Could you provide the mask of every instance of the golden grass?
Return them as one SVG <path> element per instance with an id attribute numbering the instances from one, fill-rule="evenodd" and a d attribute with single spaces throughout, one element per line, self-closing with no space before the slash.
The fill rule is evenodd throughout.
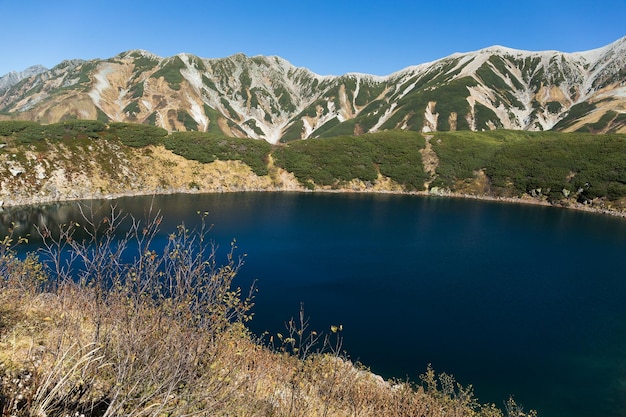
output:
<path id="1" fill-rule="evenodd" d="M 262 416 L 499 416 L 503 413 L 492 405 L 480 405 L 472 396 L 471 389 L 462 388 L 446 376 L 436 376 L 431 368 L 425 373 L 423 385 L 385 380 L 339 356 L 328 354 L 315 354 L 303 359 L 270 349 L 255 341 L 240 322 L 213 337 L 189 329 L 182 323 L 159 323 L 163 318 L 158 312 L 146 310 L 139 312 L 141 328 L 115 321 L 114 311 L 103 313 L 107 320 L 99 325 L 110 328 L 106 343 L 100 345 L 93 342 L 96 326 L 87 289 L 72 288 L 59 294 L 16 294 L 16 290 L 4 289 L 0 292 L 2 326 L 0 340 L 0 358 L 2 377 L 3 415 L 53 415 L 78 411 L 86 415 L 105 415 L 110 393 L 115 392 L 117 383 L 137 384 L 137 389 L 127 390 L 137 398 L 146 397 L 137 404 L 131 398 L 109 415 L 162 415 L 151 411 L 159 410 L 165 415 L 184 415 L 188 413 L 204 415 Z M 176 386 L 166 396 L 158 387 L 158 383 L 171 377 L 171 366 L 177 362 L 181 346 L 191 344 L 197 354 L 188 371 L 199 373 L 192 378 L 193 386 Z M 134 349 L 125 344 L 131 328 L 136 339 Z M 87 389 L 79 398 L 75 391 Z M 134 357 L 142 352 L 152 357 Z M 122 372 L 129 372 L 126 379 L 119 377 Z M 121 306 L 111 305 L 113 311 Z"/>
<path id="2" fill-rule="evenodd" d="M 229 289 L 236 270 L 235 260 L 204 275 L 206 261 L 196 265 L 194 258 L 177 259 L 174 269 L 165 267 L 168 272 L 179 276 L 191 268 L 209 281 L 198 280 L 194 285 L 219 284 L 211 289 L 216 295 L 198 308 L 196 292 L 188 292 L 164 293 L 158 288 L 143 288 L 135 281 L 138 276 L 157 287 L 159 281 L 149 281 L 151 265 L 142 257 L 143 271 L 135 265 L 125 272 L 129 279 L 107 289 L 92 281 L 79 283 L 66 279 L 45 284 L 46 270 L 34 260 L 19 261 L 4 245 L 0 249 L 0 416 L 255 416 L 297 417 L 358 416 L 450 416 L 519 417 L 528 415 L 511 399 L 504 412 L 489 404 L 480 404 L 473 396 L 471 387 L 461 387 L 449 374 L 438 375 L 429 367 L 418 383 L 385 380 L 339 355 L 338 343 L 324 343 L 325 352 L 304 345 L 314 340 L 308 338 L 306 322 L 295 323 L 282 345 L 275 348 L 258 340 L 246 329 L 248 300 L 242 299 L 239 291 Z M 175 258 L 186 251 L 184 244 L 163 257 Z"/>

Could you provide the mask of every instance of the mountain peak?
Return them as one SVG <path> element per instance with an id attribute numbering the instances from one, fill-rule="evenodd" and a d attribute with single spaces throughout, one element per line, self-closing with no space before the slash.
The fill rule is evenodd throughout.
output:
<path id="1" fill-rule="evenodd" d="M 135 49 L 131 50 L 125 51 L 115 56 L 117 57 L 114 58 L 119 58 L 121 59 L 129 57 L 135 58 L 146 57 L 144 58 L 155 59 L 161 59 L 163 58 L 149 51 L 142 49 Z"/>
<path id="2" fill-rule="evenodd" d="M 378 76 L 354 72 L 338 76 L 320 76 L 305 68 L 296 67 L 279 56 L 248 56 L 241 52 L 225 58 L 201 58 L 184 52 L 165 59 L 141 49 L 127 51 L 118 55 L 114 66 L 110 60 L 68 60 L 47 71 L 39 67 L 20 84 L 17 74 L 0 78 L 0 108 L 12 117 L 48 122 L 69 118 L 86 118 L 152 124 L 171 130 L 196 130 L 238 137 L 250 137 L 273 142 L 399 129 L 417 131 L 511 129 L 538 130 L 588 130 L 596 132 L 626 132 L 625 55 L 626 41 L 625 37 L 605 47 L 581 53 L 565 53 L 554 51 L 531 52 L 496 45 L 473 52 L 459 53 L 431 62 L 409 67 L 387 76 Z"/>
<path id="3" fill-rule="evenodd" d="M 35 65 L 30 67 L 29 67 L 22 71 L 12 71 L 0 77 L 0 92 L 16 84 L 22 80 L 30 77 L 34 75 L 40 74 L 49 70 L 41 65 Z"/>

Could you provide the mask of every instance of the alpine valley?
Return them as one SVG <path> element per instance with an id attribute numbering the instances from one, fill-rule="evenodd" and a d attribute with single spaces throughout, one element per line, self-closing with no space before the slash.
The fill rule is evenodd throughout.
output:
<path id="1" fill-rule="evenodd" d="M 109 59 L 64 61 L 50 70 L 39 66 L 0 77 L 0 120 L 29 120 L 45 124 L 71 119 L 93 119 L 105 122 L 126 122 L 153 125 L 172 131 L 198 131 L 258 139 L 274 143 L 310 138 L 360 134 L 399 129 L 426 132 L 463 130 L 478 131 L 501 129 L 536 131 L 582 131 L 594 133 L 626 133 L 626 41 L 625 37 L 609 45 L 587 52 L 565 53 L 555 51 L 531 52 L 496 46 L 474 52 L 454 54 L 436 61 L 407 68 L 386 76 L 350 73 L 340 76 L 320 76 L 304 68 L 298 68 L 279 57 L 235 55 L 220 59 L 207 59 L 183 53 L 164 59 L 142 50 L 127 51 Z"/>
<path id="2" fill-rule="evenodd" d="M 65 61 L 51 69 L 38 66 L 0 76 L 0 234 L 0 287 L 0 415 L 186 415 L 197 414 L 294 416 L 391 415 L 509 417 L 533 416 L 509 397 L 501 411 L 493 401 L 507 394 L 502 371 L 531 388 L 522 393 L 531 408 L 538 397 L 541 416 L 624 416 L 624 316 L 622 268 L 623 224 L 558 215 L 554 210 L 507 210 L 500 205 L 457 205 L 443 195 L 547 205 L 626 216 L 626 37 L 599 49 L 576 53 L 519 51 L 497 46 L 470 53 L 460 53 L 383 76 L 356 74 L 321 76 L 276 57 L 235 55 L 211 60 L 184 53 L 164 59 L 142 50 L 127 51 L 108 59 Z M 298 319 L 285 323 L 287 333 L 255 337 L 247 327 L 253 300 L 232 285 L 242 263 L 233 240 L 222 267 L 206 235 L 210 201 L 220 203 L 210 208 L 251 245 L 252 282 L 263 276 L 268 311 L 299 299 L 299 289 L 317 299 L 331 325 L 327 336 L 311 331 L 302 306 Z M 446 367 L 480 373 L 491 397 L 485 405 L 447 373 L 437 375 L 429 364 L 417 382 L 388 381 L 343 358 L 342 321 L 359 344 L 398 360 L 402 368 L 388 375 L 415 372 L 415 361 L 427 361 L 434 351 L 434 362 L 453 357 Z M 158 198 L 138 198 L 129 204 L 144 212 L 146 222 L 129 218 L 111 203 L 56 205 L 57 201 L 111 199 L 124 196 L 229 192 L 229 196 L 177 196 L 160 199 L 171 220 L 187 219 L 165 236 Z M 241 195 L 237 191 L 408 193 L 430 197 L 398 199 L 277 193 Z M 17 236 L 42 236 L 41 251 L 24 256 L 13 250 L 39 244 Z M 424 317 L 408 333 L 403 318 Z"/>

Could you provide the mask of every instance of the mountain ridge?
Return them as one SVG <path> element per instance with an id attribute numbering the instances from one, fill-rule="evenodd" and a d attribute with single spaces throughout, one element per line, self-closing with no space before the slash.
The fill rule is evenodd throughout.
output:
<path id="1" fill-rule="evenodd" d="M 25 78 L 36 75 L 49 70 L 47 68 L 41 65 L 33 65 L 21 71 L 11 71 L 8 73 L 0 76 L 0 91 L 10 87 Z"/>
<path id="2" fill-rule="evenodd" d="M 554 51 L 525 51 L 495 45 L 472 52 L 453 54 L 435 61 L 408 67 L 384 76 L 350 73 L 339 76 L 317 74 L 307 68 L 297 67 L 281 57 L 260 55 L 249 57 L 241 53 L 224 58 L 201 58 L 185 52 L 164 59 L 146 50 L 128 50 L 108 59 L 64 61 L 51 69 L 25 77 L 0 90 L 0 118 L 32 120 L 47 123 L 73 118 L 153 124 L 170 130 L 196 130 L 265 140 L 272 143 L 342 134 L 357 134 L 396 129 L 420 131 L 487 130 L 491 129 L 589 131 L 597 133 L 626 131 L 626 36 L 608 45 L 588 51 L 569 53 Z"/>

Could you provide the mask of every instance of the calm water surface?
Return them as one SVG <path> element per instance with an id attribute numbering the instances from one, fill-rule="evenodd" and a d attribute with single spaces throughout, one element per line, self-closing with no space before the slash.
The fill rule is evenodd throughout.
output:
<path id="1" fill-rule="evenodd" d="M 352 356 L 383 376 L 416 379 L 431 362 L 436 371 L 452 373 L 463 384 L 473 384 L 478 400 L 502 405 L 510 394 L 527 409 L 536 408 L 541 416 L 605 417 L 626 416 L 626 220 L 552 208 L 449 199 L 386 195 L 245 193 L 212 195 L 182 195 L 128 198 L 115 201 L 121 209 L 142 218 L 151 202 L 162 211 L 164 236 L 183 221 L 190 227 L 198 223 L 197 211 L 209 211 L 213 238 L 226 250 L 234 238 L 241 254 L 248 255 L 238 283 L 245 288 L 255 279 L 259 289 L 252 328 L 256 333 L 284 331 L 284 322 L 297 314 L 302 301 L 314 329 L 326 330 L 330 324 L 343 324 L 346 351 Z M 3 222 L 16 220 L 25 226 L 39 222 L 64 222 L 77 217 L 76 204 L 3 212 Z"/>

